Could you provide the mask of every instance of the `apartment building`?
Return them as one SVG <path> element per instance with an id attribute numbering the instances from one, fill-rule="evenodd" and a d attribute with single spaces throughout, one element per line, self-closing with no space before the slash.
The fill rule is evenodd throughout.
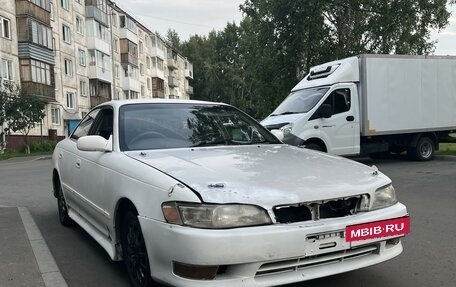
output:
<path id="1" fill-rule="evenodd" d="M 40 97 L 46 104 L 46 118 L 30 134 L 37 137 L 52 138 L 67 136 L 90 109 L 101 103 L 111 100 L 160 98 L 189 99 L 193 92 L 190 82 L 193 78 L 193 66 L 186 58 L 153 32 L 144 24 L 113 2 L 105 0 L 6 0 L 6 5 L 0 6 L 0 73 L 2 81 L 16 81 L 28 95 Z"/>

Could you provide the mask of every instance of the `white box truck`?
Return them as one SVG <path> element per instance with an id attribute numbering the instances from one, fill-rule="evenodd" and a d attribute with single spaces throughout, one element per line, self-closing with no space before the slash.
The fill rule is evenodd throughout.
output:
<path id="1" fill-rule="evenodd" d="M 393 153 L 407 152 L 410 157 L 419 160 L 431 160 L 439 143 L 450 140 L 449 134 L 456 130 L 456 57 L 389 55 L 360 55 L 327 63 L 311 68 L 309 74 L 293 88 L 289 96 L 265 119 L 261 123 L 273 132 L 286 143 L 324 151 L 338 155 L 350 155 L 367 154 L 373 157 Z"/>

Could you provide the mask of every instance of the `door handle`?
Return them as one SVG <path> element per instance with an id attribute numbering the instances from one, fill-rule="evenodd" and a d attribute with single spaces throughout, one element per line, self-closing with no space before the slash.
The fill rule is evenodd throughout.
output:
<path id="1" fill-rule="evenodd" d="M 354 121 L 354 116 L 348 116 L 347 115 L 346 120 L 352 122 L 350 121 Z"/>
<path id="2" fill-rule="evenodd" d="M 78 159 L 76 162 L 75 166 L 77 167 L 75 168 L 80 168 L 81 164 L 81 160 Z"/>

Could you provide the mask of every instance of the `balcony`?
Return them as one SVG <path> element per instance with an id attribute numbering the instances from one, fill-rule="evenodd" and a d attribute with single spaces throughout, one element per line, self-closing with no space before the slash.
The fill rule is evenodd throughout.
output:
<path id="1" fill-rule="evenodd" d="M 153 47 L 150 49 L 150 53 L 151 57 L 157 57 L 163 59 L 161 60 L 165 59 L 164 55 L 164 50 L 162 49 L 157 48 L 159 47 Z"/>
<path id="2" fill-rule="evenodd" d="M 131 90 L 137 92 L 141 91 L 140 90 L 140 84 L 139 80 L 135 79 L 131 77 L 124 77 L 122 81 L 122 89 L 125 90 Z"/>
<path id="3" fill-rule="evenodd" d="M 111 47 L 110 43 L 105 42 L 105 41 L 94 36 L 88 36 L 87 35 L 86 40 L 87 49 L 91 50 L 95 50 L 95 49 L 107 55 L 111 55 Z"/>
<path id="4" fill-rule="evenodd" d="M 112 72 L 110 68 L 105 68 L 99 67 L 95 65 L 89 65 L 89 74 L 88 72 L 89 79 L 97 79 L 101 80 L 105 82 L 111 83 L 112 81 Z"/>
<path id="5" fill-rule="evenodd" d="M 168 76 L 168 86 L 171 87 L 179 87 L 179 80 L 172 76 Z"/>
<path id="6" fill-rule="evenodd" d="M 92 18 L 107 27 L 109 27 L 109 20 L 108 15 L 97 7 L 95 6 L 86 6 L 86 18 Z"/>
<path id="7" fill-rule="evenodd" d="M 185 90 L 187 94 L 192 95 L 194 94 L 193 87 L 188 85 Z"/>
<path id="8" fill-rule="evenodd" d="M 133 55 L 129 53 L 122 53 L 121 56 L 121 61 L 122 65 L 128 65 L 128 64 L 132 65 L 136 67 L 138 67 L 138 57 L 137 55 Z"/>
<path id="9" fill-rule="evenodd" d="M 168 68 L 174 70 L 174 69 L 178 69 L 178 64 L 177 60 L 173 59 L 174 58 L 169 58 L 167 62 L 167 64 Z"/>
<path id="10" fill-rule="evenodd" d="M 185 77 L 188 79 L 193 79 L 193 71 L 189 69 L 185 69 Z"/>
<path id="11" fill-rule="evenodd" d="M 56 100 L 55 93 L 55 86 L 51 85 L 47 85 L 39 83 L 31 82 L 21 82 L 21 87 L 23 91 L 26 95 L 35 96 L 41 99 L 45 102 L 52 102 Z"/>
<path id="12" fill-rule="evenodd" d="M 151 71 L 151 76 L 157 78 L 159 78 L 163 80 L 165 79 L 164 72 L 163 70 L 160 70 L 156 68 L 152 68 Z"/>
<path id="13" fill-rule="evenodd" d="M 165 91 L 153 91 L 152 95 L 154 99 L 155 98 L 163 98 L 165 97 L 164 92 Z"/>
<path id="14" fill-rule="evenodd" d="M 100 96 L 91 96 L 90 98 L 90 102 L 91 108 L 95 108 L 94 107 L 99 105 L 105 102 L 107 102 L 111 100 L 112 99 Z"/>
<path id="15" fill-rule="evenodd" d="M 130 29 L 126 28 L 120 28 L 120 35 L 119 33 L 120 39 L 127 39 L 134 43 L 138 43 L 139 40 L 137 34 L 131 31 Z"/>
<path id="16" fill-rule="evenodd" d="M 50 25 L 50 12 L 45 9 L 26 0 L 16 0 L 16 15 L 19 16 L 23 15 L 26 16 L 30 16 L 44 23 L 45 24 Z"/>

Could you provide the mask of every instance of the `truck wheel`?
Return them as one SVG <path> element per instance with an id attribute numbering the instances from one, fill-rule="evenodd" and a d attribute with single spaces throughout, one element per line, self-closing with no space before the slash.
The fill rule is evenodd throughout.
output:
<path id="1" fill-rule="evenodd" d="M 319 144 L 315 143 L 307 143 L 309 144 L 305 144 L 305 148 L 318 151 L 324 151 L 324 150 Z"/>
<path id="2" fill-rule="evenodd" d="M 421 137 L 418 141 L 416 147 L 409 149 L 407 153 L 409 157 L 415 160 L 424 161 L 432 160 L 434 156 L 435 146 L 434 142 L 431 138 L 424 136 L 426 137 Z"/>

